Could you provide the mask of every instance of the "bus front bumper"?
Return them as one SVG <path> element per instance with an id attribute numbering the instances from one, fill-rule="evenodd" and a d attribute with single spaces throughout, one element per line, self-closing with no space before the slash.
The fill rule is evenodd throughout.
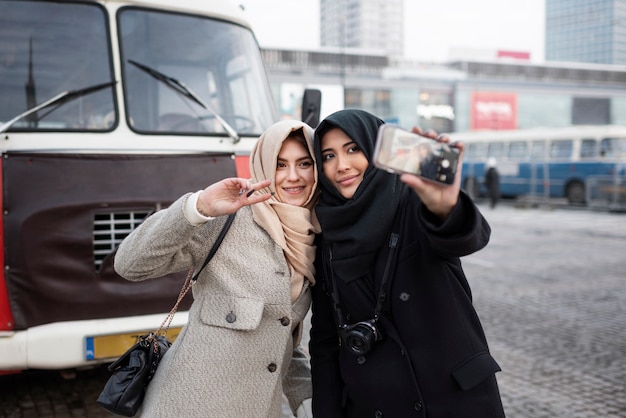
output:
<path id="1" fill-rule="evenodd" d="M 57 370 L 85 367 L 113 361 L 134 344 L 137 336 L 156 330 L 167 314 L 166 313 L 149 315 L 107 319 L 62 322 L 38 326 L 22 331 L 4 331 L 0 333 L 0 371 L 8 371 L 32 369 L 46 369 Z M 177 312 L 168 331 L 168 338 L 173 341 L 187 321 L 189 312 Z"/>

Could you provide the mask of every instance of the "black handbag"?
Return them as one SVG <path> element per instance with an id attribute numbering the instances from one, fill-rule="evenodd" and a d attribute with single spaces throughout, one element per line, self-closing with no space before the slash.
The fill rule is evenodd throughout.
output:
<path id="1" fill-rule="evenodd" d="M 190 270 L 176 302 L 159 328 L 155 331 L 141 336 L 138 342 L 107 368 L 113 373 L 95 402 L 106 410 L 115 414 L 130 417 L 135 416 L 143 401 L 147 385 L 152 379 L 160 361 L 171 345 L 170 341 L 165 337 L 167 330 L 180 303 L 191 287 L 196 282 L 199 275 L 214 255 L 222 241 L 234 218 L 235 214 L 231 214 L 228 218 L 200 269 L 192 277 L 192 270 Z"/>

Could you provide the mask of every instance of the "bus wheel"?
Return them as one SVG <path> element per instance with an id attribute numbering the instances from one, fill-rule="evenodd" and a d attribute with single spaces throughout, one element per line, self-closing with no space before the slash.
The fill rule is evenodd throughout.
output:
<path id="1" fill-rule="evenodd" d="M 479 197 L 480 194 L 479 185 L 475 178 L 471 177 L 468 177 L 464 180 L 463 185 L 463 190 L 474 200 Z"/>
<path id="2" fill-rule="evenodd" d="M 569 183 L 566 187 L 565 195 L 568 200 L 570 204 L 585 204 L 585 187 L 583 183 L 579 181 L 574 181 Z"/>

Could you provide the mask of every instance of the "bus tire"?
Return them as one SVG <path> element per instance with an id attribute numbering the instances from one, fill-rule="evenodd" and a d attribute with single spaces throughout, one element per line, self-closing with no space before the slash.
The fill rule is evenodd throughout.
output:
<path id="1" fill-rule="evenodd" d="M 567 184 L 565 191 L 565 195 L 567 199 L 570 204 L 585 204 L 586 200 L 585 191 L 585 186 L 581 181 L 575 180 Z"/>

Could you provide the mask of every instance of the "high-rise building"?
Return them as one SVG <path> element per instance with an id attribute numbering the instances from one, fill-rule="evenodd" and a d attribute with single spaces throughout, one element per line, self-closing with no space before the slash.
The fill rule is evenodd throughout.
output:
<path id="1" fill-rule="evenodd" d="M 382 51 L 391 57 L 402 57 L 404 53 L 404 17 L 403 8 L 404 0 L 320 0 L 320 45 L 343 48 L 355 48 Z"/>
<path id="2" fill-rule="evenodd" d="M 626 0 L 546 0 L 545 51 L 545 61 L 560 61 L 626 65 Z"/>

